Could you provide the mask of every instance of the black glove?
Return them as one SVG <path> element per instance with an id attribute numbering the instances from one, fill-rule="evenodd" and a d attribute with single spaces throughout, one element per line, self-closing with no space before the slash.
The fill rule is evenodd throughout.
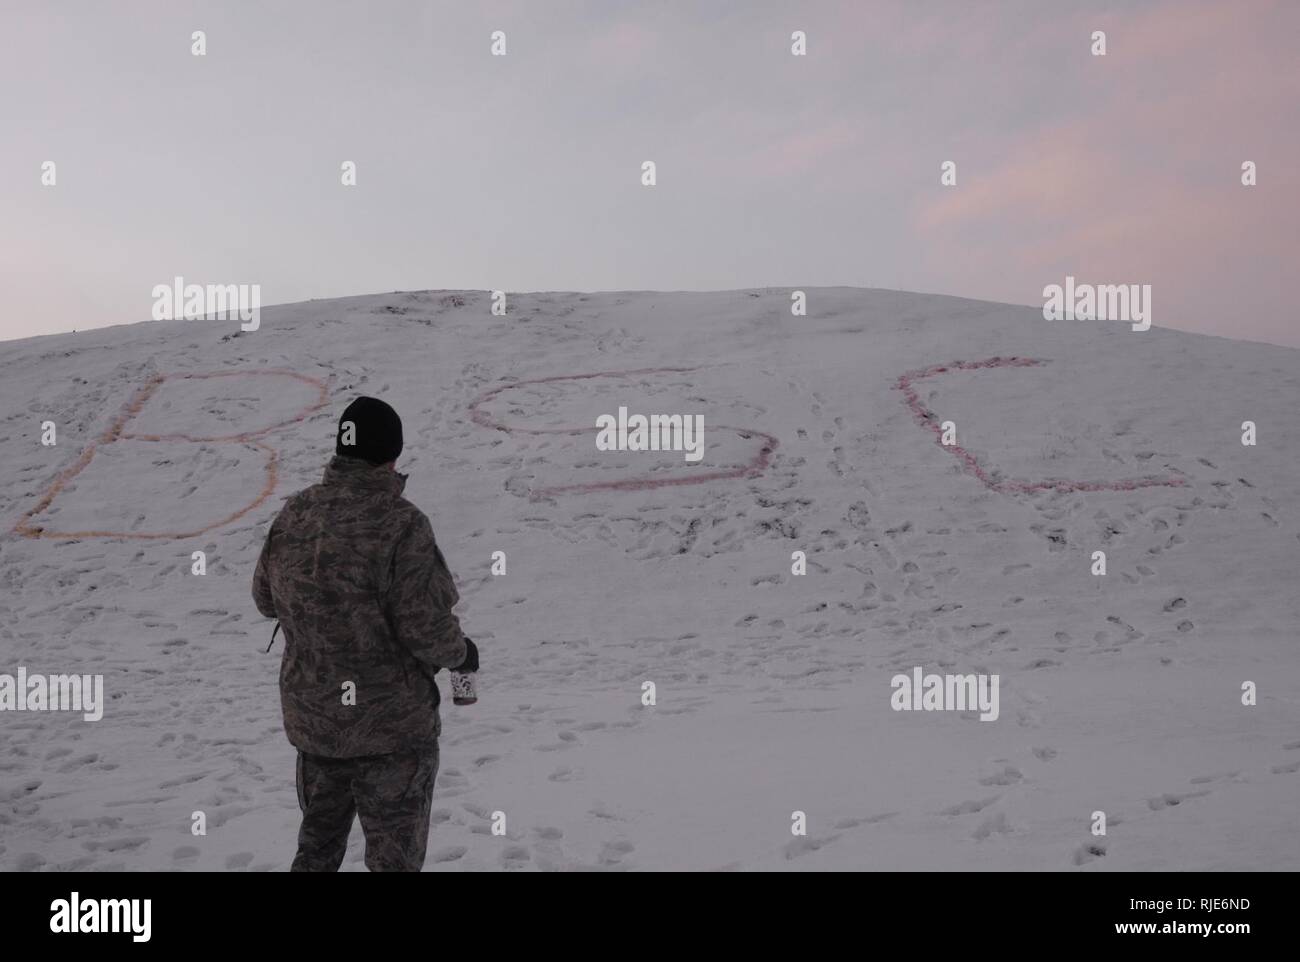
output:
<path id="1" fill-rule="evenodd" d="M 473 672 L 477 672 L 479 668 L 479 659 L 478 650 L 475 644 L 467 637 L 464 638 L 467 652 L 465 660 L 452 670 L 464 673 Z"/>

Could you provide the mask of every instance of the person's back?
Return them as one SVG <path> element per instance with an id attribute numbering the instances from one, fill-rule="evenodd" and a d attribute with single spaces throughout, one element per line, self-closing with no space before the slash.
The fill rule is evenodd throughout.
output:
<path id="1" fill-rule="evenodd" d="M 303 820 L 294 870 L 336 870 L 342 860 L 354 812 L 360 815 L 367 842 L 366 863 L 373 870 L 419 870 L 424 858 L 433 785 L 438 765 L 439 694 L 434 676 L 439 668 L 477 667 L 477 653 L 451 611 L 459 598 L 427 517 L 401 495 L 407 478 L 393 469 L 402 446 L 400 419 L 384 402 L 361 397 L 341 417 L 336 453 L 320 482 L 290 497 L 271 526 L 254 576 L 253 595 L 261 614 L 278 618 L 286 640 L 279 681 L 286 736 L 299 751 L 298 788 Z"/>

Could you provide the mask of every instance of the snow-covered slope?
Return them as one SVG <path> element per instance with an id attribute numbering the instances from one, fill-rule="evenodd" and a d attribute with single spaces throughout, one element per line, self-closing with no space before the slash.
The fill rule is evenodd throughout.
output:
<path id="1" fill-rule="evenodd" d="M 298 824 L 292 754 L 279 722 L 276 650 L 248 595 L 253 562 L 281 498 L 320 478 L 341 407 L 359 392 L 387 399 L 405 419 L 407 496 L 427 512 L 462 590 L 461 622 L 482 648 L 479 704 L 444 708 L 443 755 L 427 869 L 1300 869 L 1300 600 L 1299 351 L 1097 321 L 1048 322 L 1034 309 L 888 291 L 810 289 L 808 317 L 791 316 L 786 289 L 707 293 L 518 294 L 498 318 L 484 292 L 396 293 L 263 309 L 260 331 L 236 334 L 237 321 L 160 322 L 0 344 L 0 672 L 103 673 L 108 707 L 98 723 L 68 713 L 0 713 L 0 869 L 287 869 Z M 678 452 L 597 452 L 595 418 L 628 411 L 704 415 L 706 456 L 692 465 Z M 891 710 L 891 676 L 912 670 L 1000 675 L 1000 716 Z M 957 445 L 945 449 L 923 417 L 955 422 Z M 808 574 L 791 575 L 792 551 L 807 552 Z M 790 834 L 793 811 L 807 813 L 807 837 Z M 1093 812 L 1108 814 L 1106 837 L 1089 834 Z M 43 421 L 56 422 L 57 446 L 39 443 Z M 190 834 L 193 812 L 207 813 L 207 836 Z M 191 575 L 193 551 L 206 551 L 207 575 Z M 1258 445 L 1240 444 L 1246 420 L 1257 424 Z M 1096 550 L 1106 551 L 1108 574 L 1090 574 Z M 1258 685 L 1258 705 L 1241 704 L 1245 681 Z M 656 683 L 657 705 L 641 705 L 643 682 Z M 489 573 L 495 551 L 506 552 L 506 575 Z M 505 838 L 489 831 L 496 811 L 507 815 Z M 360 868 L 359 827 L 346 866 Z"/>

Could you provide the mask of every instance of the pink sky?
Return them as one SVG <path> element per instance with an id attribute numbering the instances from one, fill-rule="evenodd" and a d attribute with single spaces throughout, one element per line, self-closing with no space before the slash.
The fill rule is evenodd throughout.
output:
<path id="1" fill-rule="evenodd" d="M 1159 294 L 1158 315 L 1163 324 L 1234 336 L 1239 325 L 1261 339 L 1298 343 L 1298 320 L 1280 281 L 1300 253 L 1295 220 L 1300 175 L 1287 159 L 1300 149 L 1297 106 L 1300 102 L 1300 68 L 1292 46 L 1298 33 L 1275 29 L 1287 20 L 1300 27 L 1300 19 L 1279 4 L 1178 3 L 1140 12 L 1095 17 L 1091 22 L 1107 33 L 1109 54 L 1078 66 L 1089 100 L 1057 121 L 1008 135 L 990 131 L 977 149 L 1001 155 L 996 163 L 971 173 L 960 188 L 928 197 L 916 210 L 915 231 L 935 245 L 936 269 L 951 263 L 957 287 L 980 296 L 1012 298 L 1013 285 L 1036 286 L 1038 278 L 1069 271 L 1084 280 L 1151 283 Z M 1241 186 L 1241 162 L 1256 162 L 1258 186 Z M 1240 315 L 1256 311 L 1277 312 L 1245 323 Z"/>
<path id="2" fill-rule="evenodd" d="M 0 339 L 147 319 L 152 287 L 180 275 L 199 283 L 261 283 L 264 304 L 396 289 L 695 289 L 835 285 L 902 288 L 1032 305 L 1068 273 L 1086 283 L 1151 283 L 1156 325 L 1300 346 L 1300 328 L 1285 281 L 1297 257 L 1300 3 L 1269 0 L 1038 2 L 758 0 L 741 4 L 393 0 L 359 17 L 355 5 L 327 0 L 268 5 L 141 0 L 127 18 L 98 3 L 39 4 L 7 17 L 0 84 L 21 91 L 0 134 L 0 294 L 11 308 Z M 209 57 L 189 56 L 190 31 L 208 30 Z M 358 162 L 358 188 L 338 187 L 341 160 Z M 59 187 L 40 187 L 40 163 L 59 162 Z M 509 56 L 489 57 L 489 34 L 507 31 Z M 790 33 L 807 31 L 808 57 L 790 56 Z M 640 187 L 640 164 L 657 162 L 659 186 Z M 1107 31 L 1108 56 L 1090 56 L 1090 33 Z M 939 185 L 942 161 L 957 162 L 958 186 Z M 1243 160 L 1258 164 L 1258 187 L 1240 186 Z"/>

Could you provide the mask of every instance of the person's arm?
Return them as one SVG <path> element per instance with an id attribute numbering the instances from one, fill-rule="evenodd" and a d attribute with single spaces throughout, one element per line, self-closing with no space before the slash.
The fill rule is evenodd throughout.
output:
<path id="1" fill-rule="evenodd" d="M 275 534 L 275 522 L 273 522 L 269 530 L 258 560 L 255 570 L 252 587 L 252 593 L 255 604 L 259 613 L 268 618 L 273 618 L 277 617 L 270 585 L 269 570 L 269 559 L 272 541 Z"/>
<path id="2" fill-rule="evenodd" d="M 429 520 L 422 513 L 403 533 L 394 550 L 387 606 L 390 622 L 399 642 L 433 675 L 438 668 L 455 669 L 467 660 L 467 645 L 458 620 L 452 610 L 459 598 L 454 582 L 435 540 Z"/>

